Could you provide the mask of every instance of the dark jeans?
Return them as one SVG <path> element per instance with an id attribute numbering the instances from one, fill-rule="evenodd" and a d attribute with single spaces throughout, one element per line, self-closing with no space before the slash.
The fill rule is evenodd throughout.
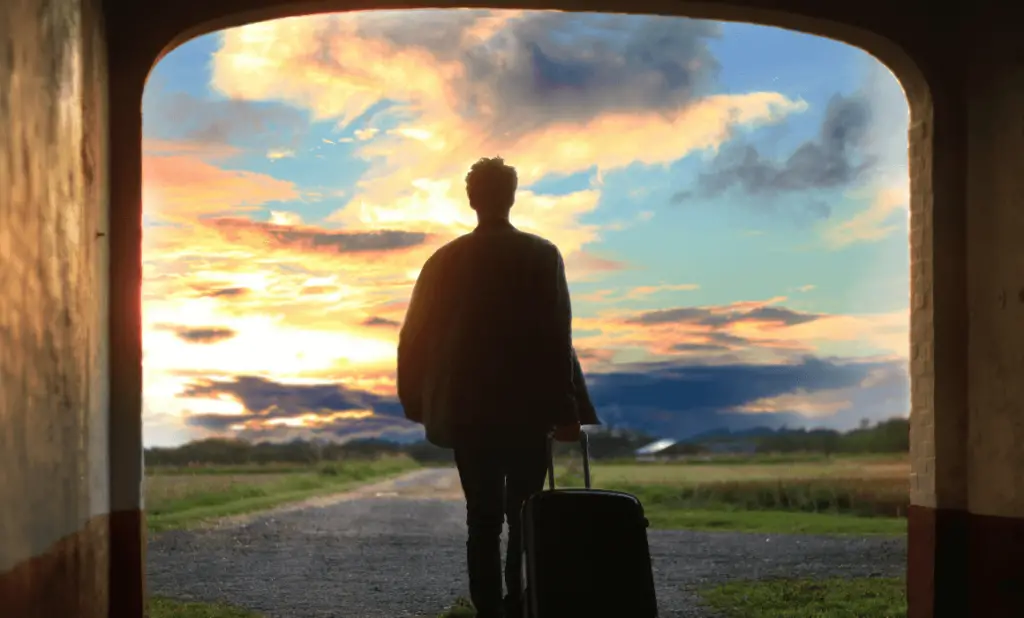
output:
<path id="1" fill-rule="evenodd" d="M 543 489 L 547 470 L 546 436 L 539 435 L 509 443 L 499 444 L 489 441 L 455 447 L 455 457 L 467 505 L 467 523 L 468 527 L 467 560 L 471 598 L 481 618 L 499 615 L 502 599 L 500 536 L 505 518 L 509 525 L 508 544 L 505 565 L 505 583 L 511 600 L 517 603 L 522 589 L 521 561 L 522 556 L 521 507 L 529 496 Z"/>

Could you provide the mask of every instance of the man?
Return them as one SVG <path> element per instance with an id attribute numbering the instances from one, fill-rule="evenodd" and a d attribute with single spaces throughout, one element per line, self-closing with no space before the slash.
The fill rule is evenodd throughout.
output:
<path id="1" fill-rule="evenodd" d="M 425 425 L 427 439 L 436 445 L 453 449 L 467 505 L 467 557 L 471 597 L 480 618 L 516 616 L 521 599 L 521 508 L 527 497 L 543 488 L 547 464 L 546 435 L 554 428 L 557 440 L 577 440 L 581 425 L 598 423 L 588 398 L 571 340 L 571 307 L 563 260 L 556 246 L 543 238 L 517 230 L 508 220 L 517 187 L 517 172 L 498 157 L 474 163 L 466 178 L 467 197 L 478 218 L 478 227 L 437 250 L 426 262 L 418 278 L 400 335 L 398 354 L 398 393 L 407 418 Z M 502 599 L 500 536 L 505 517 L 510 528 L 505 573 L 508 596 Z"/>

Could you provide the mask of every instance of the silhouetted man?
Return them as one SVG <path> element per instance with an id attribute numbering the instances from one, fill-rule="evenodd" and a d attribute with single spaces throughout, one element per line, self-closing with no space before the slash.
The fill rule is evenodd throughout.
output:
<path id="1" fill-rule="evenodd" d="M 562 257 L 556 246 L 543 238 L 517 230 L 508 220 L 517 187 L 517 172 L 499 158 L 478 160 L 466 177 L 467 197 L 479 220 L 475 230 L 443 246 L 427 260 L 416 283 L 400 337 L 398 353 L 398 393 L 408 419 L 425 424 L 427 439 L 435 445 L 453 448 L 467 505 L 467 556 L 471 596 L 480 618 L 517 614 L 521 585 L 521 550 L 520 510 L 526 498 L 543 488 L 546 470 L 546 435 L 554 428 L 559 440 L 575 440 L 581 425 L 598 423 L 586 392 L 571 340 L 571 305 Z M 500 536 L 505 517 L 510 527 L 504 579 L 510 596 L 502 600 Z"/>

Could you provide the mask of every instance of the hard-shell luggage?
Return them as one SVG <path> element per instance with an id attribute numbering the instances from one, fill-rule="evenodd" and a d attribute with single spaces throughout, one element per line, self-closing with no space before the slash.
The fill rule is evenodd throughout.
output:
<path id="1" fill-rule="evenodd" d="M 524 618 L 656 618 L 658 611 L 647 534 L 648 523 L 640 501 L 629 493 L 591 489 L 588 437 L 584 431 L 580 438 L 583 461 L 585 489 L 555 489 L 551 437 L 548 443 L 548 489 L 531 496 L 523 506 L 524 587 L 523 598 Z"/>

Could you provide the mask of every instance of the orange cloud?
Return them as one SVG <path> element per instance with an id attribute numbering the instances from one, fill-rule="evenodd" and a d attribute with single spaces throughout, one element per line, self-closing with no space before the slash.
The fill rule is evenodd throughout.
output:
<path id="1" fill-rule="evenodd" d="M 576 318 L 577 345 L 589 349 L 611 350 L 615 354 L 606 361 L 639 360 L 662 360 L 672 358 L 699 359 L 703 362 L 781 362 L 807 354 L 871 357 L 905 358 L 908 353 L 906 334 L 908 316 L 903 312 L 855 316 L 833 315 L 794 311 L 779 304 L 784 298 L 762 301 L 748 301 L 719 306 L 690 307 L 645 311 L 606 310 L 593 317 Z"/>
<path id="2" fill-rule="evenodd" d="M 143 202 L 145 212 L 169 220 L 190 221 L 199 215 L 236 211 L 250 211 L 269 202 L 293 200 L 299 198 L 299 192 L 293 183 L 250 171 L 224 169 L 194 156 L 173 155 L 169 156 L 146 156 L 143 161 Z"/>
<path id="3" fill-rule="evenodd" d="M 868 207 L 849 218 L 825 228 L 823 235 L 828 246 L 834 249 L 840 249 L 856 243 L 879 241 L 901 228 L 896 223 L 895 215 L 901 214 L 905 217 L 909 217 L 909 183 L 904 179 L 884 186 L 873 195 Z"/>
<path id="4" fill-rule="evenodd" d="M 698 290 L 700 286 L 696 284 L 659 284 L 661 285 L 638 286 L 624 291 L 609 289 L 599 290 L 590 294 L 584 295 L 580 299 L 595 302 L 610 303 L 625 300 L 637 300 L 646 298 L 660 293 L 676 291 L 693 291 Z"/>
<path id="5" fill-rule="evenodd" d="M 212 62 L 213 86 L 224 94 L 241 99 L 283 101 L 308 109 L 319 119 L 333 119 L 345 130 L 381 100 L 397 101 L 397 108 L 371 118 L 367 127 L 355 127 L 353 135 L 363 142 L 357 154 L 373 164 L 348 203 L 330 219 L 352 229 L 400 228 L 410 230 L 464 232 L 474 225 L 473 213 L 466 207 L 462 179 L 468 166 L 481 155 L 500 154 L 518 167 L 522 188 L 512 215 L 518 227 L 550 237 L 568 255 L 599 239 L 599 226 L 580 224 L 580 217 L 595 210 L 600 191 L 590 190 L 559 196 L 544 196 L 529 192 L 529 185 L 546 174 L 575 172 L 593 167 L 606 171 L 637 163 L 665 164 L 698 150 L 713 150 L 739 128 L 778 121 L 805 108 L 805 104 L 771 92 L 710 96 L 664 110 L 607 111 L 576 120 L 546 122 L 521 132 L 501 133 L 501 119 L 489 116 L 502 100 L 467 75 L 467 65 L 458 62 L 458 52 L 495 37 L 525 18 L 522 12 L 480 11 L 448 12 L 351 13 L 265 22 L 226 31 Z M 403 44 L 413 22 L 436 19 L 438 32 L 451 32 L 449 39 L 430 39 L 435 45 Z M 476 97 L 479 113 L 474 117 L 463 114 L 467 96 Z M 385 120 L 398 121 L 398 126 L 383 130 Z"/>
<path id="6" fill-rule="evenodd" d="M 794 412 L 809 418 L 825 418 L 852 408 L 858 392 L 866 392 L 890 382 L 898 382 L 905 379 L 903 372 L 892 366 L 873 370 L 858 385 L 842 388 L 823 389 L 815 391 L 800 388 L 777 396 L 760 398 L 738 407 L 734 411 L 755 414 L 786 412 Z M 905 415 L 907 402 L 903 397 L 898 397 L 875 404 L 874 414 L 883 417 L 896 417 Z M 893 389 L 897 394 L 899 389 Z"/>
<path id="7" fill-rule="evenodd" d="M 143 142 L 143 151 L 144 157 L 170 156 L 193 156 L 203 159 L 221 159 L 241 154 L 241 150 L 228 144 L 207 142 L 192 140 L 164 140 L 145 138 Z"/>

